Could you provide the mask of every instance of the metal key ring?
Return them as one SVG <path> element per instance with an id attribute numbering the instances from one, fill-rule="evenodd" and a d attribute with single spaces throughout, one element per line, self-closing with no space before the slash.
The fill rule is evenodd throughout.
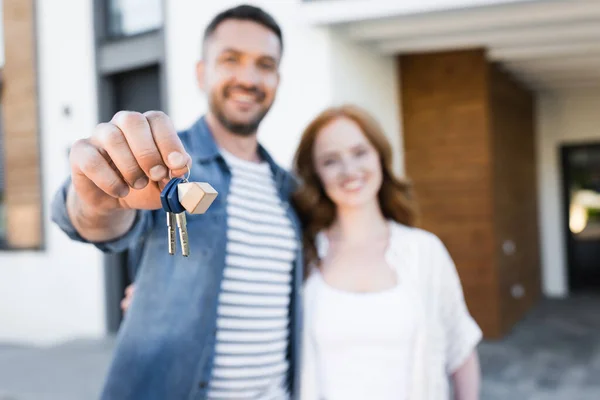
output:
<path id="1" fill-rule="evenodd" d="M 184 179 L 183 177 L 184 182 L 186 182 L 187 183 L 189 178 L 191 174 L 190 168 L 187 164 L 186 167 L 188 171 L 187 175 Z M 173 179 L 172 174 L 172 172 L 169 168 L 169 179 Z"/>

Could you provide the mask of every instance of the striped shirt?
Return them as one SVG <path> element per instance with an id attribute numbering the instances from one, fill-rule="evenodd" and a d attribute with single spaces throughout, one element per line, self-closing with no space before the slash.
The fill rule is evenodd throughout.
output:
<path id="1" fill-rule="evenodd" d="M 228 224 L 226 260 L 218 307 L 216 349 L 213 372 L 208 398 L 212 400 L 223 399 L 288 399 L 289 395 L 286 381 L 289 367 L 287 356 L 289 333 L 289 306 L 292 289 L 292 272 L 297 244 L 292 225 L 280 200 L 268 163 L 253 163 L 235 157 L 227 152 L 222 153 L 232 172 L 232 178 L 227 202 L 227 218 Z"/>

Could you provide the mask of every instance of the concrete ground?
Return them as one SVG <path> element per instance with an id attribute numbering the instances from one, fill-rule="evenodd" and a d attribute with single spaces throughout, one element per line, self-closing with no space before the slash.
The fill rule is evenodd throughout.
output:
<path id="1" fill-rule="evenodd" d="M 90 400 L 97 399 L 110 358 L 114 341 L 112 337 L 99 341 L 83 340 L 70 342 L 57 346 L 46 348 L 25 347 L 5 344 L 0 344 L 0 400 Z"/>
<path id="2" fill-rule="evenodd" d="M 582 295 L 565 300 L 544 300 L 502 341 L 495 343 L 484 342 L 479 348 L 484 379 L 482 399 L 498 400 L 502 399 L 519 400 L 600 400 L 600 294 L 595 295 Z"/>
<path id="3" fill-rule="evenodd" d="M 502 341 L 481 343 L 480 354 L 483 376 L 482 400 L 600 400 L 600 296 L 583 295 L 565 300 L 544 300 Z M 99 341 L 80 340 L 49 348 L 22 347 L 8 344 L 0 344 L 0 400 L 84 400 L 97 398 L 114 344 L 114 339 L 110 337 Z"/>

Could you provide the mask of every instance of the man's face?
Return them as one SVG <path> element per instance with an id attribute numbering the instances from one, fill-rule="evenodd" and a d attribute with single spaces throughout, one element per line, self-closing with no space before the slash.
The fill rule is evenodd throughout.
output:
<path id="1" fill-rule="evenodd" d="M 279 80 L 279 62 L 281 55 L 281 48 L 278 36 L 266 27 L 251 21 L 228 20 L 221 23 L 207 42 L 204 53 L 205 59 L 198 64 L 198 77 L 201 88 L 208 94 L 210 110 L 224 127 L 234 133 L 246 136 L 255 133 L 260 123 L 269 110 L 274 101 Z"/>

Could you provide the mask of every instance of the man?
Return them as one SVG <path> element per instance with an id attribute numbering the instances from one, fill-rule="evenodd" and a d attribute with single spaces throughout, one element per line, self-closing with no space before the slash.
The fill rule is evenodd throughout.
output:
<path id="1" fill-rule="evenodd" d="M 53 219 L 72 239 L 92 243 L 107 253 L 144 245 L 136 278 L 135 293 L 120 330 L 114 356 L 102 394 L 103 399 L 218 399 L 222 398 L 283 399 L 298 393 L 300 309 L 299 291 L 302 277 L 299 221 L 287 201 L 293 185 L 292 177 L 277 165 L 257 140 L 257 128 L 274 101 L 279 81 L 279 65 L 283 50 L 281 30 L 273 18 L 262 10 L 249 6 L 239 6 L 217 15 L 205 32 L 203 58 L 197 65 L 198 83 L 209 96 L 209 111 L 188 130 L 177 133 L 168 117 L 159 112 L 118 112 L 110 122 L 98 125 L 91 137 L 78 141 L 71 150 L 71 177 L 57 194 L 53 208 Z M 191 257 L 168 254 L 166 218 L 160 202 L 160 191 L 171 176 L 186 175 L 190 167 L 190 181 L 207 181 L 219 192 L 206 214 L 187 216 Z"/>

